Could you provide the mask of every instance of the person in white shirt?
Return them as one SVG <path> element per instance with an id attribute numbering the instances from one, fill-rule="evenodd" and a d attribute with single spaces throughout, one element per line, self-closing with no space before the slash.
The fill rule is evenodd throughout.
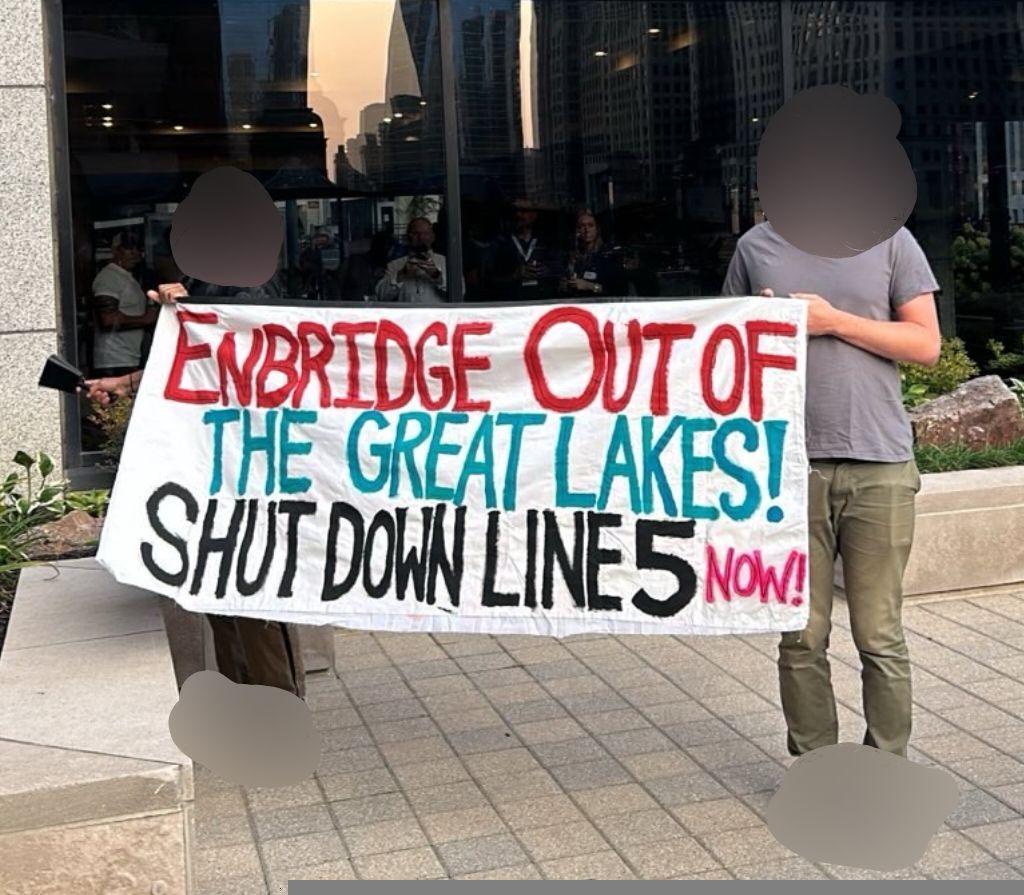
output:
<path id="1" fill-rule="evenodd" d="M 97 331 L 95 335 L 93 365 L 95 376 L 116 376 L 139 369 L 142 362 L 142 348 L 146 329 L 156 321 L 160 306 L 149 304 L 146 294 L 131 272 L 140 263 L 142 256 L 137 239 L 129 233 L 119 233 L 114 238 L 112 245 L 113 260 L 98 272 L 92 284 L 94 315 Z"/>
<path id="2" fill-rule="evenodd" d="M 396 301 L 406 303 L 428 303 L 448 300 L 448 287 L 445 256 L 433 252 L 434 230 L 430 221 L 421 217 L 410 221 L 407 228 L 407 240 L 410 253 L 387 263 L 385 274 L 376 287 L 376 298 L 381 301 Z"/>

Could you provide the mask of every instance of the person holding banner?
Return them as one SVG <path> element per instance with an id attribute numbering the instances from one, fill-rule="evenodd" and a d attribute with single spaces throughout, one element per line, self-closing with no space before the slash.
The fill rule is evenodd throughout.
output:
<path id="1" fill-rule="evenodd" d="M 218 670 L 234 683 L 269 686 L 286 690 L 301 698 L 305 696 L 305 672 L 299 643 L 284 623 L 250 618 L 205 614 L 212 630 Z M 87 396 L 100 405 L 108 405 L 119 398 L 135 396 L 141 382 L 143 369 L 120 376 L 86 380 Z M 159 289 L 149 293 L 150 297 L 163 303 L 174 303 L 178 297 L 186 297 L 187 293 L 181 284 L 162 284 Z"/>
<path id="2" fill-rule="evenodd" d="M 838 742 L 838 725 L 828 657 L 836 557 L 841 556 L 852 634 L 862 662 L 863 701 L 867 727 L 864 743 L 905 757 L 911 730 L 911 671 L 901 619 L 902 581 L 914 533 L 915 496 L 922 484 L 914 459 L 912 432 L 902 404 L 898 361 L 934 366 L 942 343 L 933 294 L 939 287 L 921 248 L 906 227 L 872 248 L 850 257 L 827 258 L 809 254 L 791 245 L 767 221 L 753 227 L 739 240 L 722 288 L 723 296 L 784 296 L 807 303 L 809 344 L 807 350 L 806 433 L 809 468 L 810 617 L 806 630 L 782 634 L 778 664 L 782 705 L 787 720 L 789 753 L 797 755 Z"/>

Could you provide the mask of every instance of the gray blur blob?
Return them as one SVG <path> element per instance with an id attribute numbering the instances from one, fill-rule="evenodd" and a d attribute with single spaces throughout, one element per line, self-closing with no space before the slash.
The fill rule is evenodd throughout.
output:
<path id="1" fill-rule="evenodd" d="M 817 749 L 799 758 L 790 768 L 766 810 L 766 822 L 778 842 L 809 860 L 881 871 L 891 871 L 914 865 L 923 855 L 937 829 L 958 804 L 959 792 L 954 776 L 943 770 L 928 767 L 868 746 L 847 743 Z"/>
<path id="2" fill-rule="evenodd" d="M 809 254 L 830 258 L 852 257 L 890 238 L 905 224 L 917 200 L 917 181 L 906 153 L 897 139 L 902 115 L 894 103 L 882 95 L 861 95 L 841 85 L 827 85 L 798 92 L 770 119 L 760 142 L 757 161 L 758 194 L 771 226 L 792 245 Z"/>
<path id="3" fill-rule="evenodd" d="M 301 699 L 284 690 L 267 686 L 235 684 L 217 672 L 208 670 L 194 673 L 183 683 L 178 702 L 170 713 L 168 723 L 171 737 L 181 751 L 225 780 L 249 787 L 274 787 L 294 784 L 309 778 L 319 765 L 321 742 L 308 707 Z"/>
<path id="4" fill-rule="evenodd" d="M 182 272 L 198 280 L 222 286 L 256 287 L 264 284 L 275 274 L 284 234 L 283 218 L 262 184 L 251 175 L 229 165 L 207 171 L 196 180 L 187 196 L 173 213 L 170 243 L 174 261 Z"/>

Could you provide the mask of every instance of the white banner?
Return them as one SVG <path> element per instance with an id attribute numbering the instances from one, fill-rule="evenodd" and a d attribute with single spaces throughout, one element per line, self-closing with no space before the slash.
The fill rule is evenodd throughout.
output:
<path id="1" fill-rule="evenodd" d="M 166 595 L 193 611 L 369 629 L 568 635 L 583 632 L 691 634 L 795 630 L 805 627 L 808 608 L 806 497 L 808 467 L 804 442 L 805 307 L 794 300 L 748 298 L 517 306 L 264 306 L 188 303 L 164 309 L 130 423 L 98 556 L 119 581 Z"/>

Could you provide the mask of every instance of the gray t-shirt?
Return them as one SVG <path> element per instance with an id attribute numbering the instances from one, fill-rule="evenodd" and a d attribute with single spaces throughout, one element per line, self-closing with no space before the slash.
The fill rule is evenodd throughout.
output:
<path id="1" fill-rule="evenodd" d="M 890 321 L 897 307 L 920 294 L 938 291 L 938 285 L 920 246 L 906 228 L 901 228 L 893 237 L 860 254 L 846 258 L 831 259 L 810 255 L 792 246 L 766 222 L 752 228 L 740 238 L 721 293 L 728 296 L 758 295 L 762 289 L 771 288 L 778 297 L 798 292 L 819 294 L 839 309 L 871 320 Z M 845 459 L 880 462 L 904 462 L 913 458 L 912 431 L 902 403 L 898 364 L 833 337 L 824 336 L 809 338 L 807 356 L 806 417 L 806 445 L 809 459 Z"/>

